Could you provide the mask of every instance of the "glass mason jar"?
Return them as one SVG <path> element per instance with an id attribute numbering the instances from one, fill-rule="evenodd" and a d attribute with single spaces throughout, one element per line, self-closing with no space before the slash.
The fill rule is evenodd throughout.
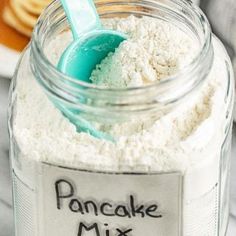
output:
<path id="1" fill-rule="evenodd" d="M 130 15 L 154 17 L 171 23 L 196 39 L 201 49 L 192 62 L 175 75 L 160 82 L 143 87 L 120 89 L 108 89 L 76 80 L 60 73 L 49 59 L 51 55 L 47 47 L 55 38 L 64 34 L 69 28 L 65 15 L 58 1 L 53 2 L 41 16 L 35 29 L 31 42 L 22 55 L 11 86 L 11 98 L 9 110 L 10 153 L 12 168 L 14 200 L 15 232 L 16 236 L 79 235 L 99 235 L 103 236 L 122 235 L 204 236 L 226 236 L 229 212 L 229 180 L 232 115 L 234 96 L 234 85 L 231 64 L 226 52 L 220 41 L 212 34 L 206 17 L 199 9 L 187 1 L 167 0 L 126 1 L 98 0 L 96 5 L 101 18 L 126 17 Z M 120 128 L 124 125 L 135 125 L 142 120 L 141 130 L 153 125 L 153 121 L 160 120 L 172 113 L 179 114 L 189 101 L 199 101 L 199 94 L 212 78 L 220 76 L 220 94 L 213 90 L 208 93 L 217 95 L 217 104 L 205 99 L 202 103 L 212 108 L 203 112 L 203 116 L 191 122 L 200 126 L 179 139 L 182 145 L 169 143 L 153 156 L 140 157 L 140 153 L 127 150 L 130 144 L 119 141 L 119 149 L 115 140 L 109 140 L 113 134 L 104 133 L 104 127 L 117 127 L 119 135 L 130 137 L 129 142 L 135 134 Z M 144 152 L 163 141 L 165 133 L 171 131 L 165 126 L 159 126 L 160 140 L 153 136 Z M 100 140 L 90 134 L 85 134 L 80 126 L 81 122 L 91 125 L 103 136 Z M 65 155 L 77 146 L 70 144 L 76 139 L 83 143 L 74 156 Z M 55 119 L 61 119 L 57 132 L 44 124 L 46 116 L 49 125 L 53 127 Z M 76 126 L 79 137 L 63 133 L 68 126 L 73 133 Z M 54 114 L 44 112 L 46 102 L 48 107 L 59 110 Z M 63 51 L 70 42 L 59 40 Z M 35 93 L 41 93 L 42 101 L 33 99 Z M 145 131 L 140 137 L 140 146 L 145 140 Z M 67 137 L 67 147 L 61 141 L 60 137 Z M 204 108 L 196 106 L 196 115 Z M 113 154 L 107 157 L 107 149 L 113 150 Z M 183 127 L 190 125 L 183 120 L 174 122 L 183 122 Z M 99 153 L 94 151 L 99 143 Z M 27 99 L 29 92 L 32 99 Z M 191 140 L 184 140 L 191 135 Z M 40 106 L 41 112 L 35 108 Z M 91 141 L 86 145 L 86 139 Z M 54 148 L 54 141 L 58 148 Z"/>

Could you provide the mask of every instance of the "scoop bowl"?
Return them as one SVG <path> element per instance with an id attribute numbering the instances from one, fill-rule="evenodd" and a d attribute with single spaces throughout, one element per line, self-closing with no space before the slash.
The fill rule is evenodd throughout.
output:
<path id="1" fill-rule="evenodd" d="M 125 35 L 119 32 L 110 30 L 96 30 L 98 31 L 93 31 L 86 34 L 82 37 L 73 41 L 64 52 L 60 59 L 58 66 L 61 72 L 65 73 L 69 76 L 85 82 L 91 82 L 89 78 L 90 78 L 92 72 L 96 67 L 96 65 L 100 64 L 103 59 L 107 57 L 108 54 L 115 51 L 123 41 L 127 39 Z"/>

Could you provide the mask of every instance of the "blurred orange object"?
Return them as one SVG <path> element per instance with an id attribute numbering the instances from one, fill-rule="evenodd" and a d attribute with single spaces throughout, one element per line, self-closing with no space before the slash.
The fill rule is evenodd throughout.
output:
<path id="1" fill-rule="evenodd" d="M 8 47 L 21 52 L 28 43 L 30 39 L 30 38 L 23 35 L 17 32 L 17 31 L 6 24 L 3 19 L 3 12 L 8 3 L 8 1 L 4 0 L 0 0 L 0 44 L 2 44 Z"/>

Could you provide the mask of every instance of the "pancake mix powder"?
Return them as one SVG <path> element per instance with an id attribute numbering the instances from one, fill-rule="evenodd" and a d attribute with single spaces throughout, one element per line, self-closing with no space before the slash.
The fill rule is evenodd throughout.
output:
<path id="1" fill-rule="evenodd" d="M 19 72 L 22 79 L 17 82 L 16 116 L 13 125 L 14 137 L 20 150 L 21 170 L 14 173 L 14 183 L 19 192 L 15 199 L 22 208 L 15 211 L 23 213 L 22 224 L 28 225 L 22 235 L 81 236 L 91 235 L 96 236 L 139 236 L 143 235 L 184 236 L 215 236 L 217 231 L 219 178 L 219 166 L 221 154 L 221 146 L 224 140 L 224 115 L 226 108 L 224 103 L 225 85 L 223 78 L 226 74 L 219 59 L 221 50 L 214 38 L 215 55 L 212 69 L 205 84 L 192 96 L 170 112 L 159 117 L 145 120 L 136 119 L 111 125 L 101 125 L 99 129 L 115 137 L 116 142 L 98 139 L 86 133 L 77 132 L 76 127 L 65 118 L 49 100 L 34 78 L 22 67 Z M 91 78 L 94 84 L 110 88 L 123 88 L 150 85 L 176 73 L 189 64 L 197 53 L 199 46 L 195 40 L 171 24 L 157 19 L 146 17 L 139 18 L 132 16 L 122 19 L 104 19 L 104 27 L 121 31 L 128 35 L 129 39 L 123 42 L 117 50 L 102 61 L 92 73 Z M 52 63 L 56 64 L 65 48 L 73 38 L 68 31 L 53 39 L 45 51 Z M 40 223 L 44 227 L 37 227 L 37 224 L 28 213 L 29 210 L 40 217 Z M 24 57 L 30 57 L 28 52 Z M 33 201 L 36 195 L 37 202 Z"/>

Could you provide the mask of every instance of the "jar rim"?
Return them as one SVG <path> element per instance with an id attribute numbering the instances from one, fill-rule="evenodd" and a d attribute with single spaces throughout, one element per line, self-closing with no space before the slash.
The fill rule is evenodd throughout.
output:
<path id="1" fill-rule="evenodd" d="M 44 52 L 42 42 L 42 35 L 48 25 L 44 20 L 50 18 L 56 10 L 62 10 L 59 0 L 56 0 L 49 5 L 39 19 L 32 36 L 31 49 L 31 54 L 34 60 L 38 60 L 32 65 L 32 69 L 35 73 L 38 80 L 48 92 L 57 96 L 61 96 L 50 87 L 52 83 L 64 90 L 65 88 L 73 94 L 79 93 L 88 96 L 92 96 L 99 93 L 104 97 L 117 96 L 115 97 L 126 96 L 137 96 L 138 93 L 143 94 L 150 90 L 159 91 L 160 99 L 156 99 L 165 103 L 172 102 L 179 98 L 184 96 L 192 91 L 195 87 L 203 82 L 211 67 L 213 59 L 213 52 L 211 42 L 211 29 L 208 21 L 204 13 L 197 7 L 189 1 L 181 0 L 164 0 L 168 2 L 179 9 L 184 14 L 187 10 L 193 14 L 200 24 L 203 37 L 203 42 L 200 49 L 194 58 L 189 64 L 173 75 L 159 81 L 154 82 L 144 86 L 123 88 L 108 88 L 79 80 L 68 76 L 59 71 L 48 59 Z M 153 0 L 132 0 L 128 2 L 125 0 L 98 0 L 94 2 L 101 6 L 109 2 L 109 6 L 117 4 L 131 4 L 141 6 L 145 6 L 149 5 L 156 9 L 156 8 L 161 7 L 165 8 L 163 1 Z M 161 95 L 166 94 L 167 88 L 177 84 L 180 86 L 185 86 L 186 90 L 184 94 L 179 94 L 174 97 L 163 99 L 162 100 Z M 45 75 L 44 69 L 47 69 L 50 75 L 47 79 L 42 80 L 42 76 Z M 52 80 L 53 77 L 58 79 Z M 200 72 L 203 75 L 199 75 Z"/>

